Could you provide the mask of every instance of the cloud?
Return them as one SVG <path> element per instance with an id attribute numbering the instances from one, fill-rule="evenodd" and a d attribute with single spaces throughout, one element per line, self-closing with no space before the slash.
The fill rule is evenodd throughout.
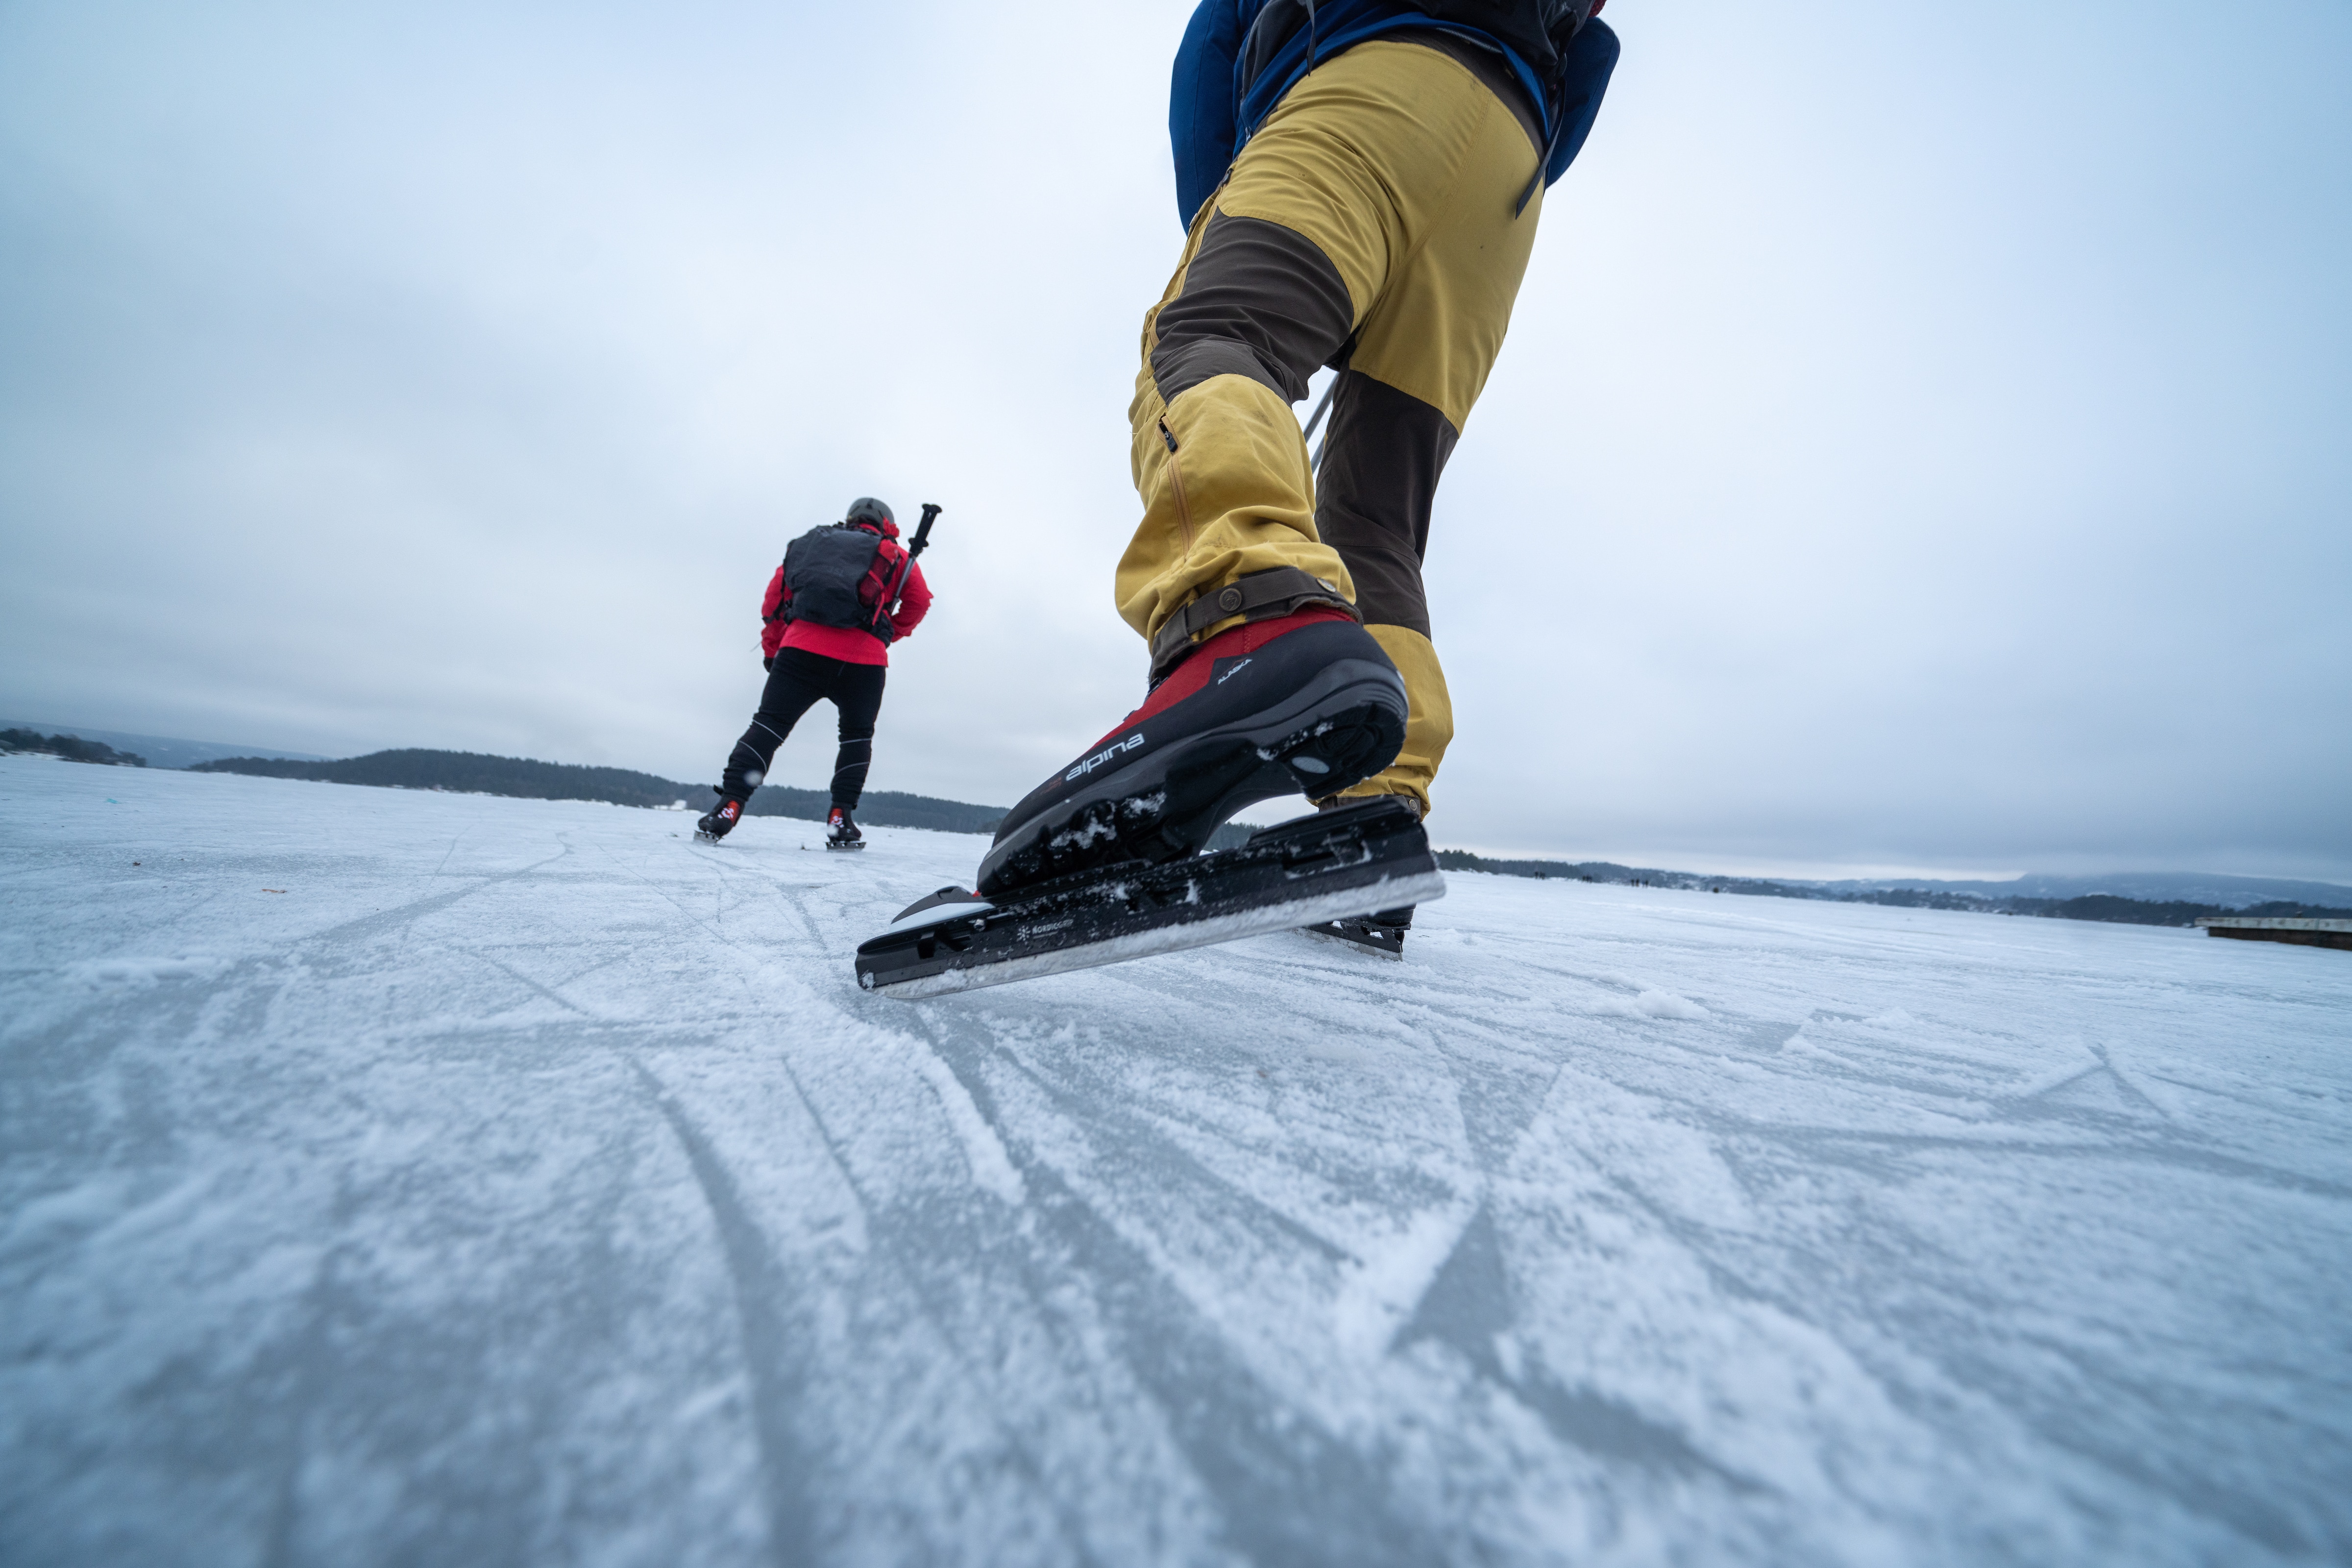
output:
<path id="1" fill-rule="evenodd" d="M 940 503 L 934 620 L 896 654 L 876 784 L 1007 802 L 1140 696 L 1141 650 L 1109 609 L 1109 569 L 1134 520 L 1124 424 L 1139 321 L 1177 257 L 1163 120 L 1167 63 L 1189 7 L 623 8 L 15 6 L 0 16 L 0 230 L 17 283 L 0 302 L 0 648 L 9 707 L 156 732 L 243 735 L 308 752 L 438 744 L 710 775 L 757 694 L 756 597 L 787 540 L 861 493 Z M 1992 9 L 1973 32 L 1853 1 L 1792 15 L 1713 5 L 1629 8 L 1626 63 L 1588 155 L 1551 197 L 1509 343 L 1440 495 L 1429 580 L 1462 731 L 1439 787 L 1441 839 L 1525 850 L 2055 868 L 2067 858 L 2321 874 L 2351 872 L 2347 495 L 2352 329 L 2336 272 L 2352 222 L 2352 113 L 2328 77 L 2352 21 L 2312 0 L 2216 41 L 2204 11 Z M 787 750 L 780 778 L 830 769 L 822 712 Z"/>

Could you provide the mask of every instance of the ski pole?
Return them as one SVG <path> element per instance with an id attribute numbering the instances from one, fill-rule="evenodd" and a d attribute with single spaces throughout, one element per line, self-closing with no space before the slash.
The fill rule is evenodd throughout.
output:
<path id="1" fill-rule="evenodd" d="M 1303 432 L 1303 439 L 1311 440 L 1331 405 L 1337 389 L 1339 378 L 1336 374 L 1305 426 Z"/>
<path id="2" fill-rule="evenodd" d="M 936 503 L 922 503 L 922 515 L 911 543 L 890 590 L 878 603 L 869 629 L 887 643 L 889 639 L 880 629 L 887 618 L 894 614 L 915 560 L 927 548 L 931 526 L 943 509 Z"/>

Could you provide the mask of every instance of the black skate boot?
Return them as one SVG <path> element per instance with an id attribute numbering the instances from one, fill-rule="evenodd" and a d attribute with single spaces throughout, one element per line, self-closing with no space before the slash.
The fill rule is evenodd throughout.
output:
<path id="1" fill-rule="evenodd" d="M 702 842 L 715 843 L 724 838 L 740 819 L 744 804 L 742 800 L 724 795 L 714 786 L 714 793 L 719 793 L 721 797 L 718 805 L 699 818 L 697 825 L 696 838 Z"/>
<path id="2" fill-rule="evenodd" d="M 1163 862 L 1195 854 L 1237 809 L 1283 795 L 1331 795 L 1388 766 L 1402 744 L 1408 708 L 1402 679 L 1377 642 L 1345 610 L 1317 605 L 1230 629 L 1189 652 L 1151 690 L 1145 704 L 1009 812 L 979 870 L 978 892 L 991 899 L 1039 882 L 1125 861 Z"/>
<path id="3" fill-rule="evenodd" d="M 1368 915 L 1318 923 L 1301 929 L 1310 936 L 1356 946 L 1396 961 L 1402 961 L 1403 942 L 1411 925 L 1414 907 L 1410 906 Z"/>
<path id="4" fill-rule="evenodd" d="M 835 804 L 831 807 L 827 820 L 826 848 L 831 851 L 862 850 L 866 847 L 859 829 L 853 820 L 849 808 Z"/>

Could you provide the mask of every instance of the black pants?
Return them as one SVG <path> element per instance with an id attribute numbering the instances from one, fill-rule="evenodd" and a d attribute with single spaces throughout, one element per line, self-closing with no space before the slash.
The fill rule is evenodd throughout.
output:
<path id="1" fill-rule="evenodd" d="M 727 796 L 745 800 L 764 779 L 775 753 L 802 716 L 819 700 L 830 700 L 838 710 L 840 743 L 831 785 L 832 804 L 845 807 L 856 807 L 867 776 L 887 671 L 885 666 L 851 663 L 789 647 L 776 654 L 757 714 L 730 756 L 721 787 Z"/>

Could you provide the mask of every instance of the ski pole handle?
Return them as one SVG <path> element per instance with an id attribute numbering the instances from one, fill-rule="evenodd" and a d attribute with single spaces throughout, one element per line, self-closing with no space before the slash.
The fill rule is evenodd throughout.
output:
<path id="1" fill-rule="evenodd" d="M 888 618 L 894 616 L 915 560 L 927 547 L 932 524 L 943 509 L 936 503 L 922 503 L 922 515 L 914 537 L 888 593 L 877 604 L 869 629 L 887 643 L 889 639 L 880 629 Z"/>
<path id="2" fill-rule="evenodd" d="M 923 503 L 921 509 L 922 515 L 911 543 L 909 558 L 919 555 L 927 546 L 931 526 L 943 509 L 936 503 Z"/>

